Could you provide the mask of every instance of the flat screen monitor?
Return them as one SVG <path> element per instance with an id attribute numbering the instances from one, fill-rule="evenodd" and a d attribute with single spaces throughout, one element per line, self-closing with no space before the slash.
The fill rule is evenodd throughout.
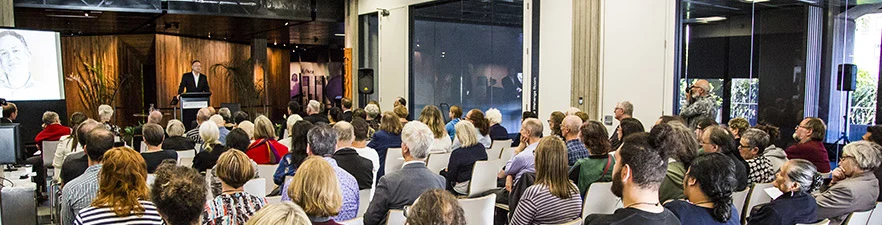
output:
<path id="1" fill-rule="evenodd" d="M 0 164 L 15 164 L 18 157 L 17 156 L 23 146 L 20 140 L 20 131 L 19 124 L 15 123 L 10 124 L 0 124 L 0 138 L 0 148 Z"/>
<path id="2" fill-rule="evenodd" d="M 53 100 L 59 100 L 64 99 L 60 41 L 60 36 L 58 32 L 14 29 L 0 28 L 0 97 L 10 101 Z"/>

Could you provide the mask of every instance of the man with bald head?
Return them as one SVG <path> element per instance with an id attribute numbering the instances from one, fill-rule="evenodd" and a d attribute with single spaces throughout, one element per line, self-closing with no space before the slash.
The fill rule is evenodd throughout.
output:
<path id="1" fill-rule="evenodd" d="M 703 79 L 700 79 L 695 81 L 693 85 L 690 87 L 686 96 L 687 104 L 681 110 L 679 115 L 685 120 L 690 128 L 695 129 L 699 120 L 706 118 L 712 120 L 716 120 L 717 112 L 717 107 L 715 101 L 710 95 L 711 88 L 709 82 Z"/>
<path id="2" fill-rule="evenodd" d="M 157 110 L 153 110 L 155 111 L 150 112 L 147 119 L 147 123 L 150 124 L 155 124 L 159 125 L 161 122 L 163 117 L 161 112 Z"/>
<path id="3" fill-rule="evenodd" d="M 61 220 L 62 224 L 67 225 L 73 224 L 76 214 L 82 209 L 89 207 L 96 196 L 98 191 L 98 177 L 102 167 L 103 157 L 104 153 L 113 148 L 114 142 L 114 133 L 99 127 L 88 132 L 84 149 L 89 167 L 83 173 L 64 184 L 62 188 L 61 213 Z"/>
<path id="4" fill-rule="evenodd" d="M 520 134 L 520 145 L 516 148 L 514 157 L 509 160 L 503 170 L 498 174 L 498 178 L 506 178 L 505 185 L 506 190 L 510 192 L 513 185 L 524 173 L 531 172 L 535 172 L 534 157 L 534 151 L 538 145 L 541 136 L 543 131 L 543 126 L 541 121 L 535 118 L 528 118 L 523 121 L 519 134 Z"/>
<path id="5" fill-rule="evenodd" d="M 210 109 L 206 107 L 207 108 L 201 108 L 197 113 L 196 120 L 198 125 L 192 129 L 186 132 L 186 137 L 195 143 L 202 143 L 202 139 L 200 135 L 199 134 L 199 127 L 203 122 L 208 121 L 213 114 L 211 113 Z"/>
<path id="6" fill-rule="evenodd" d="M 53 164 L 55 171 L 56 180 L 62 184 L 69 181 L 83 173 L 88 168 L 88 160 L 82 150 L 86 144 L 88 133 L 92 130 L 99 127 L 103 127 L 103 125 L 97 121 L 92 119 L 87 119 L 78 125 L 74 131 L 76 139 L 74 141 L 77 143 L 70 143 L 78 147 L 74 148 L 70 147 L 56 150 L 56 155 Z"/>
<path id="7" fill-rule="evenodd" d="M 561 124 L 561 131 L 564 138 L 565 138 L 568 156 L 568 165 L 572 166 L 580 159 L 588 157 L 589 155 L 588 151 L 584 144 L 581 142 L 579 134 L 582 122 L 581 118 L 574 115 L 570 115 L 565 117 Z"/>

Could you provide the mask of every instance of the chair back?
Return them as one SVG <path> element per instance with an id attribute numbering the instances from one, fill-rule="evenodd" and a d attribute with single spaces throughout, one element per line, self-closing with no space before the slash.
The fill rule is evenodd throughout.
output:
<path id="1" fill-rule="evenodd" d="M 610 190 L 612 183 L 610 182 L 595 182 L 590 185 L 585 195 L 585 199 L 589 199 L 591 201 L 584 201 L 582 212 L 582 219 L 592 214 L 612 214 L 618 208 L 617 203 L 619 200 Z"/>
<path id="2" fill-rule="evenodd" d="M 259 177 L 262 177 L 267 179 L 267 183 L 266 181 L 265 186 L 266 193 L 271 193 L 276 186 L 276 185 L 273 180 L 273 177 L 276 170 L 278 166 L 278 164 L 265 164 L 267 165 L 262 164 L 258 164 L 257 166 L 258 172 Z"/>
<path id="3" fill-rule="evenodd" d="M 868 224 L 882 224 L 882 202 L 877 202 L 876 206 L 872 213 L 871 214 L 869 219 Z"/>
<path id="4" fill-rule="evenodd" d="M 735 209 L 740 210 L 739 212 L 743 212 L 744 206 L 751 189 L 747 187 L 747 189 L 740 191 L 732 193 L 732 199 Z"/>
<path id="5" fill-rule="evenodd" d="M 515 147 L 511 147 L 507 148 L 504 148 L 500 154 L 500 155 L 499 159 L 501 159 L 507 162 L 508 161 L 515 155 L 514 153 L 516 149 Z M 489 156 L 488 157 L 489 159 Z"/>
<path id="6" fill-rule="evenodd" d="M 389 174 L 394 172 L 400 170 L 404 162 L 402 155 L 402 148 L 388 148 L 387 151 L 385 161 L 385 174 Z"/>
<path id="7" fill-rule="evenodd" d="M 188 167 L 192 167 L 193 165 L 193 163 L 194 157 L 185 157 L 183 158 L 179 158 L 178 165 L 181 166 Z"/>
<path id="8" fill-rule="evenodd" d="M 869 211 L 858 212 L 854 212 L 850 214 L 842 224 L 843 225 L 868 225 L 872 214 L 874 210 L 867 210 Z"/>
<path id="9" fill-rule="evenodd" d="M 743 208 L 740 209 L 741 215 L 741 220 L 744 221 L 750 212 L 753 207 L 762 204 L 769 203 L 772 199 L 765 191 L 766 188 L 774 187 L 772 183 L 756 183 L 747 189 L 751 191 L 747 198 Z"/>
<path id="10" fill-rule="evenodd" d="M 142 141 L 140 143 L 140 147 L 139 152 L 140 152 L 144 153 L 143 152 L 147 151 L 147 147 L 148 149 L 146 142 Z"/>
<path id="11" fill-rule="evenodd" d="M 404 216 L 404 212 L 403 210 L 393 209 L 394 210 L 389 210 L 387 217 L 387 221 L 386 225 L 404 225 L 406 222 L 406 217 Z"/>
<path id="12" fill-rule="evenodd" d="M 178 158 L 191 157 L 195 157 L 196 153 L 196 150 L 194 149 L 188 149 L 190 150 L 186 150 L 176 151 Z"/>
<path id="13" fill-rule="evenodd" d="M 358 217 L 350 220 L 339 222 L 340 224 L 347 225 L 364 225 L 363 218 L 364 217 Z"/>
<path id="14" fill-rule="evenodd" d="M 373 191 L 373 189 L 362 189 L 364 190 L 359 190 L 359 201 L 358 208 L 356 216 L 358 217 L 362 217 L 366 211 L 369 205 L 371 199 L 371 195 Z"/>
<path id="15" fill-rule="evenodd" d="M 468 197 L 474 197 L 482 193 L 497 187 L 497 181 L 496 177 L 501 168 L 499 163 L 500 159 L 495 160 L 485 161 L 476 161 L 473 167 L 471 180 L 469 184 L 468 191 Z"/>
<path id="16" fill-rule="evenodd" d="M 427 168 L 434 173 L 437 174 L 441 171 L 448 166 L 448 163 L 450 159 L 451 153 L 431 153 L 427 158 Z"/>
<path id="17" fill-rule="evenodd" d="M 148 188 L 152 187 L 153 182 L 154 183 L 156 176 L 155 178 L 155 174 L 147 174 L 146 181 L 146 185 L 147 183 Z"/>
<path id="18" fill-rule="evenodd" d="M 249 193 L 249 194 L 261 197 L 265 197 L 267 193 L 265 189 L 265 183 L 267 182 L 266 178 L 257 178 L 250 180 L 244 184 L 243 189 L 244 187 L 244 192 Z"/>
<path id="19" fill-rule="evenodd" d="M 60 141 L 43 141 L 42 144 L 42 148 L 41 150 L 42 154 L 42 158 L 44 167 L 49 168 L 53 167 L 53 165 L 52 165 L 57 148 Z M 74 141 L 70 142 L 73 144 L 77 144 L 78 143 Z"/>
<path id="20" fill-rule="evenodd" d="M 462 199 L 457 199 L 464 212 L 465 219 L 467 224 L 493 224 L 494 213 L 496 194 L 491 194 L 486 196 L 478 198 Z"/>
<path id="21" fill-rule="evenodd" d="M 488 150 L 488 159 L 491 160 L 499 158 L 503 149 L 508 148 L 510 148 L 513 141 L 510 139 L 508 140 L 493 140 L 491 147 Z"/>

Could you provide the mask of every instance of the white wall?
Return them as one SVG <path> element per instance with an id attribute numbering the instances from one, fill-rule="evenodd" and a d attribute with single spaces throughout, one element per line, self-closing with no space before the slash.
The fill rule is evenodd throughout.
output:
<path id="1" fill-rule="evenodd" d="M 572 62 L 573 3 L 568 0 L 542 0 L 540 6 L 539 63 L 539 119 L 544 122 L 548 120 L 552 112 L 557 111 L 565 112 L 570 106 Z M 549 134 L 550 130 L 546 122 L 544 133 Z M 525 62 L 529 64 L 529 58 L 524 58 Z M 529 86 L 524 88 L 529 91 Z"/>
<path id="2" fill-rule="evenodd" d="M 674 37 L 676 0 L 634 0 L 630 1 L 612 0 L 605 0 L 603 4 L 602 23 L 602 61 L 601 114 L 612 116 L 617 102 L 628 100 L 634 105 L 634 117 L 640 120 L 648 130 L 661 115 L 672 114 L 674 86 L 673 77 Z M 613 126 L 607 127 L 613 129 L 619 122 L 615 121 Z"/>

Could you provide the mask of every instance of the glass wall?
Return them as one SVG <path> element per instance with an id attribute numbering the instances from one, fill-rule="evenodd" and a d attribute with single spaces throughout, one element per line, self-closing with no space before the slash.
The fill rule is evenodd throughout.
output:
<path id="1" fill-rule="evenodd" d="M 410 67 L 411 97 L 410 112 L 416 120 L 424 106 L 435 105 L 441 109 L 446 118 L 450 106 L 456 105 L 462 107 L 464 112 L 473 109 L 487 110 L 491 108 L 498 108 L 503 115 L 501 124 L 511 133 L 515 133 L 519 130 L 522 98 L 523 38 L 523 2 L 519 1 L 460 0 L 419 5 L 411 8 L 411 54 Z"/>

